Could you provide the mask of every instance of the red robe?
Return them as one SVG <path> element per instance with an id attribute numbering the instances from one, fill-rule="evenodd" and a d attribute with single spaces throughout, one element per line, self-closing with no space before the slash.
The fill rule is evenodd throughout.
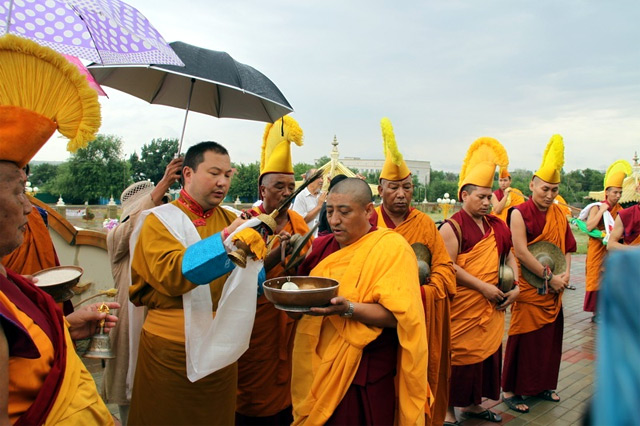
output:
<path id="1" fill-rule="evenodd" d="M 636 204 L 619 212 L 620 218 L 624 227 L 623 236 L 623 243 L 629 245 L 640 245 L 640 204 Z"/>

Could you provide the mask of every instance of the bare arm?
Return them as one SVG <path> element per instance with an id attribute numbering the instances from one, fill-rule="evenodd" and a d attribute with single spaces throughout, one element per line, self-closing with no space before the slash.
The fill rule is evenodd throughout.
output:
<path id="1" fill-rule="evenodd" d="M 450 224 L 446 223 L 441 227 L 440 232 L 444 241 L 446 249 L 454 263 L 457 283 L 463 286 L 480 292 L 484 297 L 493 302 L 500 303 L 504 300 L 505 295 L 501 290 L 494 285 L 489 284 L 479 279 L 466 271 L 456 263 L 458 252 L 458 240 Z"/>
<path id="2" fill-rule="evenodd" d="M 501 214 L 505 207 L 506 207 L 508 196 L 511 190 L 510 186 L 509 188 L 508 188 L 504 191 L 504 195 L 502 199 L 498 202 L 495 194 L 492 194 L 491 199 L 491 203 L 493 206 L 493 213 L 496 214 Z"/>
<path id="3" fill-rule="evenodd" d="M 397 321 L 394 315 L 383 306 L 377 303 L 354 303 L 354 311 L 351 320 L 358 321 L 366 325 L 384 328 L 395 328 L 397 325 Z M 339 297 L 332 298 L 330 306 L 323 308 L 311 308 L 309 315 L 319 316 L 340 315 L 346 313 L 349 308 L 349 301 L 340 295 Z"/>
<path id="4" fill-rule="evenodd" d="M 619 242 L 623 237 L 624 230 L 624 226 L 619 215 L 618 215 L 615 220 L 613 229 L 612 229 L 607 245 L 607 250 L 611 251 L 620 250 L 624 250 L 632 248 L 632 246 L 625 245 Z"/>
<path id="5" fill-rule="evenodd" d="M 170 189 L 171 185 L 180 179 L 184 159 L 181 157 L 173 159 L 166 167 L 164 176 L 157 184 L 151 193 L 151 197 L 156 206 L 161 205 L 164 194 Z"/>
<path id="6" fill-rule="evenodd" d="M 1 324 L 0 325 L 0 426 L 9 425 L 8 406 L 9 373 L 8 369 L 9 361 L 9 356 L 8 343 Z"/>
<path id="7" fill-rule="evenodd" d="M 526 227 L 520 211 L 514 208 L 511 218 L 511 226 L 512 238 L 515 254 L 520 263 L 525 267 L 539 277 L 543 277 L 544 273 L 544 267 L 529 251 L 527 247 Z M 549 282 L 551 289 L 555 292 L 559 292 L 568 286 L 568 271 L 564 274 L 558 275 L 554 275 Z"/>
<path id="8" fill-rule="evenodd" d="M 603 214 L 609 207 L 607 203 L 602 203 L 598 209 L 595 205 L 589 210 L 589 214 L 586 222 L 587 230 L 591 231 L 596 228 L 599 223 L 602 219 Z"/>

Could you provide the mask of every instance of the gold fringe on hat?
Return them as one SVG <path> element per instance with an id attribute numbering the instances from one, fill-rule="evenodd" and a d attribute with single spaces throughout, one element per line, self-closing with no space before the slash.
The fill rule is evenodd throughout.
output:
<path id="1" fill-rule="evenodd" d="M 0 106 L 21 108 L 39 115 L 55 123 L 55 128 L 63 135 L 69 139 L 67 149 L 72 152 L 87 145 L 90 141 L 94 140 L 101 123 L 100 106 L 96 91 L 90 87 L 85 77 L 61 55 L 53 50 L 26 39 L 12 35 L 0 36 Z M 23 140 L 22 144 L 38 145 L 36 151 L 47 141 L 48 137 L 44 140 Z M 13 142 L 5 139 L 0 141 L 4 145 Z"/>
<path id="2" fill-rule="evenodd" d="M 392 125 L 389 119 L 385 117 L 381 121 L 381 125 L 383 140 L 383 151 L 385 155 L 385 162 L 379 178 L 393 181 L 402 180 L 409 176 L 411 172 L 398 149 Z"/>
<path id="3" fill-rule="evenodd" d="M 289 116 L 285 116 L 273 123 L 267 123 L 263 137 L 260 170 L 260 176 L 269 173 L 278 173 L 293 174 L 293 169 L 290 148 L 291 141 L 299 146 L 303 146 L 303 132 L 296 120 Z"/>
<path id="4" fill-rule="evenodd" d="M 604 188 L 605 190 L 610 187 L 617 187 L 622 188 L 624 179 L 632 173 L 632 168 L 629 162 L 625 160 L 618 160 L 609 166 L 606 172 L 604 180 Z"/>
<path id="5" fill-rule="evenodd" d="M 540 168 L 533 174 L 548 183 L 560 183 L 561 171 L 564 164 L 564 145 L 562 136 L 558 134 L 552 136 L 544 152 L 542 162 Z"/>
<path id="6" fill-rule="evenodd" d="M 500 142 L 493 138 L 489 137 L 481 137 L 474 142 L 468 150 L 462 166 L 459 178 L 459 191 L 467 184 L 491 188 L 494 180 L 496 166 L 506 167 L 509 162 L 507 152 Z"/>

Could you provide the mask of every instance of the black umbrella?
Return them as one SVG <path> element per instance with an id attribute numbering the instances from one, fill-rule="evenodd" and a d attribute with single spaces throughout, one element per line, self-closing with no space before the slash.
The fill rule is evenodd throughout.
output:
<path id="1" fill-rule="evenodd" d="M 236 118 L 267 122 L 272 122 L 294 110 L 274 83 L 263 74 L 250 66 L 235 61 L 228 53 L 206 49 L 180 42 L 174 42 L 169 44 L 184 63 L 184 67 L 168 65 L 118 66 L 92 64 L 87 67 L 99 84 L 114 88 L 142 99 L 152 104 L 168 105 L 186 110 L 178 151 L 180 153 L 189 110 L 221 118 Z"/>

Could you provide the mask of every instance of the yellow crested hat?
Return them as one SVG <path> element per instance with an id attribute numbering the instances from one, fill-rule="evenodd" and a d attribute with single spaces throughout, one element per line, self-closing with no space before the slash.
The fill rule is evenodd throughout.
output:
<path id="1" fill-rule="evenodd" d="M 546 147 L 543 157 L 541 165 L 534 175 L 546 182 L 554 184 L 559 183 L 561 178 L 561 171 L 564 164 L 564 145 L 562 135 L 557 134 L 552 136 Z"/>
<path id="2" fill-rule="evenodd" d="M 381 121 L 381 125 L 383 140 L 383 149 L 385 156 L 385 162 L 380 175 L 380 179 L 384 179 L 392 181 L 398 181 L 407 178 L 411 173 L 411 172 L 398 149 L 392 125 L 389 119 L 385 117 Z"/>
<path id="3" fill-rule="evenodd" d="M 509 172 L 507 167 L 500 167 L 499 176 L 499 178 L 503 179 L 511 176 Z"/>
<path id="4" fill-rule="evenodd" d="M 87 145 L 90 141 L 94 140 L 101 123 L 100 107 L 97 92 L 90 87 L 85 76 L 61 55 L 53 50 L 26 39 L 12 35 L 5 35 L 0 38 L 0 160 L 15 162 L 20 167 L 26 165 L 56 130 L 69 139 L 67 149 L 72 152 Z"/>
<path id="5" fill-rule="evenodd" d="M 265 130 L 263 138 L 260 171 L 260 179 L 264 174 L 273 173 L 294 174 L 293 169 L 290 146 L 292 142 L 299 146 L 303 145 L 303 132 L 296 120 L 289 116 L 285 116 L 273 123 L 267 124 Z"/>
<path id="6" fill-rule="evenodd" d="M 468 151 L 462 166 L 459 178 L 459 192 L 467 184 L 491 188 L 494 180 L 496 166 L 506 167 L 509 161 L 507 153 L 504 147 L 496 139 L 488 137 L 481 137 L 472 143 Z"/>
<path id="7" fill-rule="evenodd" d="M 604 182 L 604 186 L 605 190 L 610 187 L 617 187 L 622 188 L 624 179 L 632 173 L 632 168 L 629 162 L 625 160 L 619 160 L 611 164 L 607 170 L 605 175 Z"/>

